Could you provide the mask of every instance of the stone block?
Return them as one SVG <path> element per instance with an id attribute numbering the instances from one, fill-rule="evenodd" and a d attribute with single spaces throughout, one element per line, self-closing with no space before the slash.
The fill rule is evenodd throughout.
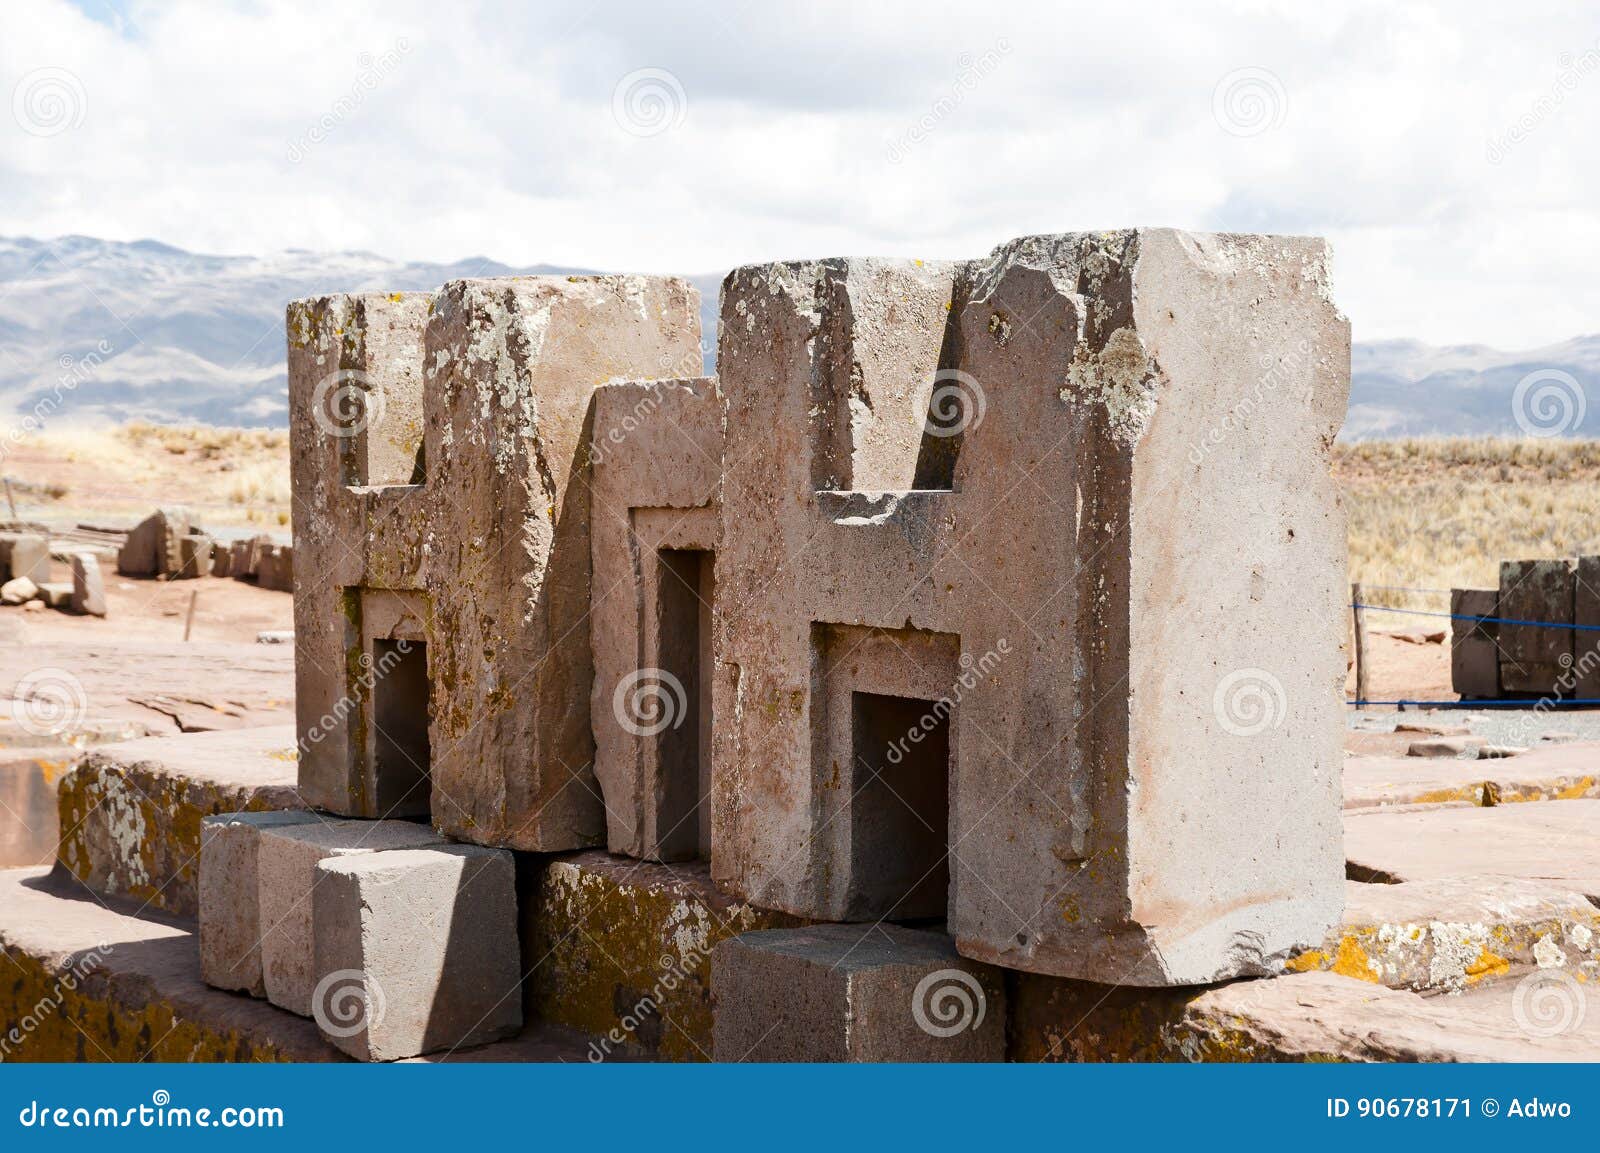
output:
<path id="1" fill-rule="evenodd" d="M 826 925 L 744 934 L 721 944 L 713 954 L 713 988 L 716 1002 L 715 1055 L 716 1061 L 883 1062 L 1003 1061 L 1007 1018 L 1004 984 L 1000 970 L 962 958 L 946 935 L 882 924 L 869 926 Z"/>
<path id="2" fill-rule="evenodd" d="M 198 888 L 198 920 L 202 980 L 215 988 L 247 992 L 256 997 L 265 997 L 260 949 L 262 927 L 259 912 L 258 865 L 259 834 L 262 829 L 319 821 L 318 815 L 304 810 L 226 813 L 202 819 Z"/>
<path id="3" fill-rule="evenodd" d="M 69 610 L 72 606 L 73 583 L 68 582 L 49 582 L 38 587 L 36 595 L 47 607 L 63 610 Z"/>
<path id="4" fill-rule="evenodd" d="M 1502 619 L 1535 622 L 1539 625 L 1499 625 L 1500 689 L 1509 694 L 1575 696 L 1576 678 L 1572 672 L 1574 636 L 1572 629 L 1548 626 L 1570 625 L 1574 621 L 1576 561 L 1566 559 L 1507 561 L 1501 562 L 1497 608 Z"/>
<path id="5" fill-rule="evenodd" d="M 33 580 L 26 576 L 19 576 L 6 581 L 0 585 L 0 604 L 11 606 L 20 605 L 32 600 L 40 594 L 40 588 Z"/>
<path id="6" fill-rule="evenodd" d="M 434 294 L 335 296 L 295 302 L 288 309 L 292 479 L 295 492 L 297 561 L 320 578 L 296 590 L 297 711 L 304 729 L 331 718 L 326 735 L 302 760 L 302 787 L 319 806 L 348 815 L 379 816 L 384 796 L 409 796 L 419 774 L 431 795 L 431 818 L 452 837 L 486 845 L 552 852 L 601 844 L 605 834 L 604 808 L 594 776 L 589 704 L 593 675 L 588 623 L 591 589 L 589 476 L 586 459 L 594 392 L 608 380 L 685 376 L 700 366 L 697 297 L 688 283 L 671 278 L 608 276 L 455 281 Z M 376 681 L 361 674 L 401 640 L 415 647 L 417 676 Z M 386 697 L 429 725 L 383 744 Z M 421 629 L 415 636 L 397 636 L 390 626 L 415 620 Z M 340 417 L 324 403 L 337 393 L 352 402 Z"/>
<path id="7" fill-rule="evenodd" d="M 293 547 L 285 545 L 265 545 L 258 550 L 256 562 L 256 576 L 258 585 L 263 588 L 287 592 L 294 592 Z"/>
<path id="8" fill-rule="evenodd" d="M 1574 580 L 1574 624 L 1585 627 L 1574 630 L 1573 643 L 1575 684 L 1574 695 L 1580 699 L 1600 700 L 1600 556 L 1581 556 L 1577 558 Z"/>
<path id="9" fill-rule="evenodd" d="M 27 578 L 37 585 L 41 585 L 49 581 L 51 576 L 51 561 L 47 538 L 41 534 L 22 532 L 0 532 L 0 580 L 7 581 L 19 578 Z"/>
<path id="10" fill-rule="evenodd" d="M 1458 619 L 1465 616 L 1497 617 L 1498 590 L 1451 589 L 1451 599 L 1452 629 L 1451 670 L 1453 691 L 1463 698 L 1492 699 L 1499 695 L 1499 653 L 1497 645 L 1498 629 L 1497 624 Z"/>
<path id="11" fill-rule="evenodd" d="M 710 1061 L 713 1044 L 711 977 L 713 949 L 720 943 L 742 932 L 798 926 L 798 919 L 732 899 L 713 887 L 705 863 L 653 864 L 591 851 L 547 861 L 526 860 L 522 905 L 524 953 L 535 962 L 525 984 L 527 1016 L 578 1030 L 595 1038 L 588 1059 L 598 1061 L 642 1056 L 675 1061 Z"/>
<path id="12" fill-rule="evenodd" d="M 326 858 L 395 849 L 433 847 L 445 842 L 425 826 L 399 821 L 330 820 L 258 830 L 258 869 L 259 916 L 262 926 L 260 950 L 266 996 L 274 1004 L 303 1016 L 310 1016 L 319 976 L 315 966 L 313 923 L 314 893 L 318 878 L 317 865 Z"/>
<path id="13" fill-rule="evenodd" d="M 70 562 L 72 581 L 71 605 L 73 612 L 103 617 L 108 613 L 102 576 L 98 560 L 93 554 L 78 552 L 71 555 Z"/>
<path id="14" fill-rule="evenodd" d="M 709 859 L 711 844 L 712 620 L 715 601 L 715 559 L 721 525 L 717 498 L 723 452 L 721 399 L 714 377 L 689 380 L 608 384 L 597 391 L 590 458 L 593 587 L 590 629 L 595 671 L 590 707 L 595 741 L 595 774 L 606 801 L 607 841 L 612 852 L 656 860 Z"/>
<path id="15" fill-rule="evenodd" d="M 87 887 L 103 894 L 130 897 L 148 907 L 190 917 L 197 913 L 202 821 L 216 814 L 304 808 L 296 788 L 296 737 L 291 725 L 274 726 L 137 739 L 94 749 L 60 781 L 56 794 L 62 834 L 57 855 L 63 867 Z"/>
<path id="16" fill-rule="evenodd" d="M 726 415 L 714 616 L 712 867 L 717 882 L 748 901 L 821 921 L 945 916 L 962 955 L 1006 967 L 1150 987 L 1273 972 L 1287 951 L 1321 941 L 1342 904 L 1339 794 L 1346 530 L 1327 460 L 1348 399 L 1349 326 L 1331 301 L 1325 243 L 1309 238 L 1204 235 L 1158 229 L 1026 238 L 967 265 L 838 260 L 739 268 L 724 282 L 718 368 Z"/>
<path id="17" fill-rule="evenodd" d="M 131 530 L 118 554 L 117 571 L 124 575 L 148 577 L 172 576 L 182 568 L 182 542 L 194 527 L 189 511 L 183 508 L 159 509 Z"/>
<path id="18" fill-rule="evenodd" d="M 464 845 L 392 851 L 326 859 L 319 864 L 312 906 L 316 982 L 311 1013 L 327 1041 L 360 1060 L 388 1061 L 486 1043 L 514 1034 L 522 1024 L 521 972 L 514 862 L 509 852 Z"/>
<path id="19" fill-rule="evenodd" d="M 179 547 L 180 564 L 178 570 L 172 574 L 176 579 L 193 579 L 210 575 L 212 571 L 212 561 L 214 542 L 208 535 L 192 532 L 180 538 Z"/>

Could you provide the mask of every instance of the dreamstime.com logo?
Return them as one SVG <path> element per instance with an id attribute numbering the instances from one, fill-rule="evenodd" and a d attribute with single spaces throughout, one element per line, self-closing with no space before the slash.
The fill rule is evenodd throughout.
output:
<path id="1" fill-rule="evenodd" d="M 23 731 L 38 737 L 57 736 L 80 725 L 88 711 L 87 694 L 81 681 L 69 671 L 55 667 L 43 667 L 25 674 L 12 689 L 11 718 Z"/>
<path id="2" fill-rule="evenodd" d="M 1220 79 L 1214 89 L 1212 98 L 1213 116 L 1220 127 L 1229 134 L 1239 137 L 1252 137 L 1280 127 L 1286 118 L 1288 109 L 1288 94 L 1280 78 L 1268 69 L 1257 67 L 1245 67 L 1229 72 Z"/>
<path id="3" fill-rule="evenodd" d="M 25 74 L 13 89 L 12 110 L 15 121 L 25 132 L 38 137 L 52 137 L 79 127 L 83 123 L 87 109 L 87 92 L 81 80 L 69 70 L 58 67 L 42 67 Z"/>
<path id="4" fill-rule="evenodd" d="M 56 1106 L 34 1100 L 19 1111 L 18 1121 L 25 1128 L 51 1129 L 206 1128 L 282 1128 L 286 1125 L 282 1107 L 226 1106 L 220 1108 L 175 1106 L 171 1104 L 171 1095 L 166 1089 L 156 1089 L 149 1102 L 122 1108 L 102 1106 Z"/>
<path id="5" fill-rule="evenodd" d="M 948 1038 L 968 1030 L 975 1031 L 982 1025 L 986 1012 L 986 997 L 980 983 L 971 973 L 957 969 L 941 969 L 928 974 L 919 981 L 913 992 L 911 1009 L 914 1020 L 925 1033 L 936 1038 Z"/>
<path id="6" fill-rule="evenodd" d="M 1518 1028 L 1531 1037 L 1548 1038 L 1574 1032 L 1582 1026 L 1586 1012 L 1586 997 L 1583 987 L 1571 973 L 1557 969 L 1541 969 L 1531 973 L 1518 982 L 1513 994 L 1512 1012 Z"/>
<path id="7" fill-rule="evenodd" d="M 1555 437 L 1574 431 L 1581 426 L 1586 415 L 1587 402 L 1584 388 L 1572 374 L 1558 369 L 1545 368 L 1526 374 L 1515 387 L 1512 399 L 1512 408 L 1514 419 L 1525 435 L 1541 439 Z"/>
<path id="8" fill-rule="evenodd" d="M 320 430 L 328 436 L 341 439 L 351 438 L 381 425 L 385 410 L 384 394 L 364 371 L 341 369 L 322 378 L 314 388 L 311 404 L 313 418 Z"/>
<path id="9" fill-rule="evenodd" d="M 967 373 L 954 369 L 942 369 L 935 373 L 933 390 L 930 397 L 925 425 L 925 434 L 938 438 L 954 437 L 979 426 L 986 412 L 986 395 L 978 381 Z"/>
<path id="10" fill-rule="evenodd" d="M 615 86 L 612 96 L 612 114 L 618 125 L 629 134 L 638 137 L 652 137 L 679 127 L 687 117 L 687 97 L 683 85 L 673 73 L 664 69 L 651 67 L 638 69 L 623 76 Z"/>
<path id="11" fill-rule="evenodd" d="M 1287 698 L 1282 684 L 1273 674 L 1258 668 L 1245 668 L 1230 673 L 1220 680 L 1214 692 L 1213 703 L 1214 715 L 1224 731 L 1235 736 L 1252 737 L 1282 724 L 1287 712 Z"/>
<path id="12" fill-rule="evenodd" d="M 312 994 L 312 1016 L 321 1031 L 329 1037 L 348 1038 L 381 1025 L 387 1013 L 387 999 L 380 983 L 360 970 L 342 969 L 327 973 L 317 984 Z"/>
<path id="13" fill-rule="evenodd" d="M 624 729 L 635 736 L 648 737 L 657 735 L 669 728 L 676 728 L 682 725 L 688 709 L 687 693 L 681 681 L 669 671 L 657 668 L 646 668 L 633 671 L 619 681 L 614 691 L 612 703 L 615 717 Z"/>

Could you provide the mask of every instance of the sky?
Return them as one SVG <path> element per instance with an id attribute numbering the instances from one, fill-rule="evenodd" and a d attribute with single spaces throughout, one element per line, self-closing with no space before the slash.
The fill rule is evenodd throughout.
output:
<path id="1" fill-rule="evenodd" d="M 481 254 L 514 266 L 544 262 L 619 271 L 703 273 L 770 259 L 848 255 L 974 257 L 1014 235 L 1142 225 L 1327 235 L 1334 244 L 1335 291 L 1360 340 L 1402 338 L 1525 349 L 1599 331 L 1600 173 L 1600 7 L 1591 4 L 1136 3 L 675 3 L 444 4 L 403 0 L 279 3 L 5 0 L 0 15 L 0 163 L 0 235 L 154 239 L 199 252 L 263 254 L 287 248 L 372 251 L 392 258 L 447 261 Z"/>

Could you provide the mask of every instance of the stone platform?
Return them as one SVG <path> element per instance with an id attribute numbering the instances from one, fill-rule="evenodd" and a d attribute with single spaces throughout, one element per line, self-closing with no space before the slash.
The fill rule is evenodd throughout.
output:
<path id="1" fill-rule="evenodd" d="M 1600 797 L 1600 742 L 1585 741 L 1537 748 L 1512 757 L 1492 759 L 1427 758 L 1404 756 L 1358 756 L 1345 759 L 1343 775 L 1344 805 L 1348 809 L 1463 801 L 1480 806 L 1544 800 L 1568 800 Z"/>
<path id="2" fill-rule="evenodd" d="M 193 923 L 178 917 L 133 913 L 138 905 L 117 899 L 104 901 L 59 873 L 35 867 L 0 871 L 0 1026 L 0 1061 L 330 1061 L 348 1058 L 322 1039 L 314 1023 L 247 996 L 214 990 L 201 981 L 198 944 Z M 592 1039 L 558 1026 L 539 1023 L 513 1039 L 430 1058 L 455 1061 L 587 1061 Z M 639 1060 L 639 1053 L 623 1053 L 616 1059 Z"/>
<path id="3" fill-rule="evenodd" d="M 59 784 L 58 797 L 61 830 L 60 862 L 95 892 L 130 896 L 156 909 L 193 916 L 198 908 L 196 887 L 202 818 L 221 813 L 303 807 L 296 785 L 297 751 L 293 725 L 277 725 L 256 728 L 140 739 L 91 751 Z"/>

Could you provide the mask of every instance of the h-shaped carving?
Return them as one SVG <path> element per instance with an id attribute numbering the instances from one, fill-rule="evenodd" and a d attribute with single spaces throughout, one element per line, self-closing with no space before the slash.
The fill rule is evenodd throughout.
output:
<path id="1" fill-rule="evenodd" d="M 426 814 L 443 831 L 466 841 L 547 852 L 596 844 L 605 832 L 588 712 L 592 667 L 586 619 L 590 598 L 590 506 L 586 452 L 594 391 L 607 380 L 679 376 L 699 366 L 698 295 L 680 279 L 617 276 L 452 281 L 435 294 L 372 294 L 299 300 L 287 308 L 293 475 L 297 545 L 296 648 L 301 791 L 312 804 L 344 815 L 370 817 Z"/>
<path id="2" fill-rule="evenodd" d="M 1349 328 L 1328 297 L 1325 245 L 1315 240 L 1142 230 L 1020 239 L 969 265 L 832 261 L 739 268 L 724 282 L 718 366 L 726 420 L 715 594 L 711 859 L 714 878 L 748 901 L 826 920 L 947 917 L 962 953 L 1012 967 L 1118 983 L 1178 985 L 1271 970 L 1275 954 L 1322 937 L 1342 907 L 1338 739 L 1344 527 L 1326 456 L 1345 409 Z"/>

